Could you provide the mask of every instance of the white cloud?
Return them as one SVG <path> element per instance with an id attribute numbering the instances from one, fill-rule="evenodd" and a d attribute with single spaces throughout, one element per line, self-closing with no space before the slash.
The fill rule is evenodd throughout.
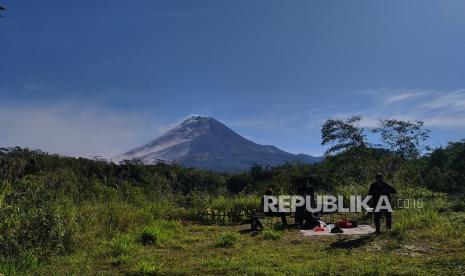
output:
<path id="1" fill-rule="evenodd" d="M 369 96 L 377 97 L 379 101 L 386 105 L 396 104 L 400 103 L 420 97 L 427 96 L 435 92 L 434 90 L 410 89 L 392 89 L 382 87 L 384 88 L 370 89 L 355 92 L 355 94 Z"/>
<path id="2" fill-rule="evenodd" d="M 390 95 L 386 97 L 385 101 L 385 105 L 390 105 L 395 103 L 400 102 L 411 99 L 417 97 L 425 96 L 426 95 L 430 93 L 426 91 L 407 91 L 402 93 Z"/>
<path id="3" fill-rule="evenodd" d="M 426 126 L 434 127 L 439 128 L 446 128 L 450 129 L 459 128 L 464 128 L 465 126 L 465 117 L 463 116 L 449 117 L 440 116 L 436 116 L 438 117 L 431 117 L 424 120 Z"/>
<path id="4" fill-rule="evenodd" d="M 39 149 L 52 153 L 56 153 L 64 155 L 88 157 L 99 156 L 109 158 L 149 141 L 166 129 L 164 124 L 151 125 L 143 114 L 127 114 L 105 110 L 101 107 L 89 106 L 81 104 L 62 104 L 46 106 L 22 105 L 0 105 L 0 147 L 18 146 Z"/>
<path id="5" fill-rule="evenodd" d="M 440 91 L 435 93 L 428 101 L 421 103 L 418 107 L 425 110 L 436 110 L 441 109 L 445 111 L 465 111 L 465 89 L 459 89 L 461 90 L 449 91 Z"/>
<path id="6" fill-rule="evenodd" d="M 321 124 L 328 118 L 346 118 L 352 115 L 359 114 L 363 116 L 360 126 L 375 127 L 379 119 L 392 118 L 424 121 L 427 128 L 451 131 L 457 134 L 465 133 L 465 89 L 453 90 L 395 89 L 382 88 L 356 92 L 357 96 L 365 97 L 361 100 L 356 97 L 343 105 L 310 103 L 302 101 L 294 106 L 272 106 L 269 110 L 254 117 L 239 116 L 225 121 L 218 118 L 228 126 L 258 143 L 271 144 L 292 152 L 305 152 L 302 145 L 319 145 Z M 109 158 L 146 143 L 160 135 L 180 122 L 167 122 L 160 118 L 156 119 L 139 112 L 131 112 L 123 113 L 110 110 L 105 107 L 74 101 L 72 104 L 12 104 L 0 103 L 0 147 L 17 146 L 41 149 L 48 152 L 74 156 L 92 157 L 97 155 Z M 321 148 L 309 148 L 305 151 L 318 152 Z"/>
<path id="7" fill-rule="evenodd" d="M 456 129 L 465 129 L 465 89 L 453 90 L 433 90 L 411 89 L 392 89 L 383 88 L 379 89 L 367 90 L 355 93 L 357 94 L 371 97 L 374 103 L 370 108 L 355 113 L 360 114 L 364 117 L 363 126 L 372 126 L 375 121 L 386 118 L 394 118 L 406 120 L 417 120 L 424 121 L 426 127 L 431 127 L 445 129 L 455 128 Z"/>

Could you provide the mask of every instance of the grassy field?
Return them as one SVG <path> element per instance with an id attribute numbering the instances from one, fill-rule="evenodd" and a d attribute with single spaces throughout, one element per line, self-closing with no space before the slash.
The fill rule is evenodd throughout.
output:
<path id="1" fill-rule="evenodd" d="M 454 170 L 434 170 L 431 176 L 418 169 L 419 164 L 406 163 L 393 174 L 390 181 L 398 191 L 394 199 L 421 199 L 423 208 L 397 209 L 394 213 L 393 229 L 378 236 L 365 236 L 345 238 L 331 237 L 303 237 L 297 229 L 283 230 L 278 227 L 268 227 L 261 233 L 252 234 L 248 231 L 249 225 L 236 223 L 238 213 L 242 218 L 251 210 L 258 208 L 263 187 L 271 185 L 278 194 L 293 194 L 297 184 L 302 183 L 301 176 L 316 174 L 324 176 L 316 192 L 347 196 L 366 194 L 371 178 L 361 182 L 345 175 L 359 175 L 352 172 L 351 163 L 330 161 L 316 166 L 286 166 L 269 171 L 255 171 L 239 175 L 225 175 L 173 166 L 118 165 L 82 159 L 65 158 L 17 149 L 2 156 L 0 150 L 0 273 L 4 275 L 242 275 L 425 275 L 465 275 L 465 204 L 463 194 L 434 190 L 416 182 L 434 181 L 444 187 L 453 180 L 457 184 L 461 183 L 463 170 L 454 163 Z M 221 220 L 221 214 L 232 214 L 234 219 Z M 361 167 L 377 171 L 383 162 L 375 166 Z M 244 178 L 248 184 L 244 187 L 239 185 Z M 236 191 L 236 184 L 243 188 L 241 192 Z M 326 222 L 335 222 L 331 218 L 325 217 Z"/>
<path id="2" fill-rule="evenodd" d="M 432 204 L 426 204 L 425 208 L 395 211 L 393 229 L 378 236 L 356 236 L 348 238 L 328 237 L 304 237 L 296 230 L 277 230 L 269 229 L 255 235 L 248 231 L 248 225 L 223 226 L 211 225 L 201 225 L 186 221 L 176 220 L 162 220 L 148 217 L 145 211 L 134 209 L 129 211 L 133 218 L 125 222 L 123 218 L 132 217 L 121 214 L 114 208 L 115 216 L 121 216 L 110 234 L 102 223 L 89 221 L 86 225 L 86 229 L 76 242 L 76 250 L 69 255 L 55 257 L 47 261 L 45 265 L 36 266 L 30 273 L 49 275 L 89 275 L 93 274 L 112 275 L 216 275 L 220 274 L 279 275 L 285 274 L 312 275 L 330 274 L 335 275 L 460 275 L 465 273 L 465 212 L 455 211 Z"/>

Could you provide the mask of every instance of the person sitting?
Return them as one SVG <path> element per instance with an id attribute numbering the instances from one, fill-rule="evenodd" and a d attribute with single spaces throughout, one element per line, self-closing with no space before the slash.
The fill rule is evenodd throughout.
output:
<path id="1" fill-rule="evenodd" d="M 306 209 L 306 207 L 305 206 L 304 218 L 304 222 L 301 228 L 304 229 L 313 229 L 313 228 L 321 226 L 319 220 L 315 217 L 313 213 Z M 310 207 L 315 208 L 317 203 L 316 202 L 316 195 L 313 186 L 307 183 L 305 187 L 305 196 L 309 196 L 308 200 L 310 200 Z"/>
<path id="2" fill-rule="evenodd" d="M 294 220 L 295 224 L 302 226 L 304 223 L 306 215 L 307 217 L 307 212 L 305 204 L 301 206 L 297 206 L 296 209 Z M 305 185 L 301 185 L 298 189 L 298 195 L 303 196 L 301 197 L 305 198 L 307 194 Z"/>
<path id="3" fill-rule="evenodd" d="M 284 212 L 280 209 L 278 204 L 275 204 L 274 207 L 279 211 L 275 212 L 274 212 L 268 208 L 268 210 L 265 210 L 265 196 L 273 196 L 273 191 L 271 188 L 267 188 L 265 191 L 265 193 L 261 200 L 261 210 L 264 212 L 265 216 L 272 217 L 280 217 L 282 222 L 283 227 L 285 228 L 288 226 L 286 217 L 286 213 Z"/>
<path id="4" fill-rule="evenodd" d="M 306 202 L 303 206 L 296 207 L 295 222 L 303 229 L 312 229 L 315 227 L 321 226 L 320 225 L 319 221 L 314 217 L 313 213 L 306 209 Z M 307 199 L 311 200 L 310 205 L 314 209 L 316 206 L 316 198 L 315 191 L 312 185 L 307 180 L 307 184 L 301 185 L 298 192 L 300 196 L 304 197 L 306 201 Z"/>

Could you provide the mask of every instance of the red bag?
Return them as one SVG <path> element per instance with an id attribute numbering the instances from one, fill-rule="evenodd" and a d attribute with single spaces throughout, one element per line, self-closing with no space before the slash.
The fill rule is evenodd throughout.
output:
<path id="1" fill-rule="evenodd" d="M 314 232 L 318 232 L 325 231 L 325 228 L 321 226 L 317 226 L 319 227 L 315 227 L 313 230 Z"/>
<path id="2" fill-rule="evenodd" d="M 340 221 L 335 224 L 337 227 L 342 228 L 353 228 L 354 226 L 352 222 L 347 220 L 348 219 L 344 219 Z"/>

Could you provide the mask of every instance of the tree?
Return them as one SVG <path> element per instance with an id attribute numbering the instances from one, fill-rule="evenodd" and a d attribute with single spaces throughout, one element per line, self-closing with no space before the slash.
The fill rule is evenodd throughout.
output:
<path id="1" fill-rule="evenodd" d="M 393 119 L 379 120 L 379 127 L 373 130 L 374 133 L 380 133 L 383 142 L 390 150 L 406 159 L 413 159 L 418 157 L 423 150 L 429 150 L 429 146 L 424 146 L 423 144 L 429 136 L 429 130 L 425 130 L 423 127 L 424 123 L 421 121 L 416 121 L 412 122 Z"/>
<path id="2" fill-rule="evenodd" d="M 226 186 L 227 184 L 227 190 L 232 194 L 238 194 L 244 190 L 247 186 L 253 182 L 253 178 L 249 175 L 251 174 L 247 174 L 243 173 L 245 174 L 235 174 L 230 177 L 227 181 Z"/>
<path id="3" fill-rule="evenodd" d="M 268 166 L 264 167 L 260 165 L 256 164 L 254 164 L 250 169 L 250 175 L 253 177 L 254 181 L 262 181 L 270 178 L 270 167 Z"/>
<path id="4" fill-rule="evenodd" d="M 362 118 L 361 116 L 353 116 L 345 120 L 330 119 L 325 122 L 322 127 L 322 145 L 332 144 L 332 145 L 327 151 L 326 149 L 325 155 L 337 154 L 345 152 L 351 149 L 358 148 L 364 148 L 366 145 L 364 132 L 364 128 L 358 126 L 358 124 Z"/>

